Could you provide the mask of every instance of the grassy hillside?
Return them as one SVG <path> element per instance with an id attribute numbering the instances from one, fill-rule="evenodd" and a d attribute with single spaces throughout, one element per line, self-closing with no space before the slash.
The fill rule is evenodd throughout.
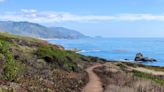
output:
<path id="1" fill-rule="evenodd" d="M 70 92 L 79 91 L 82 86 L 84 83 L 82 78 L 85 76 L 82 66 L 80 67 L 77 62 L 81 62 L 85 61 L 81 59 L 82 56 L 73 52 L 69 51 L 65 51 L 62 46 L 55 45 L 49 44 L 45 41 L 27 37 L 22 37 L 13 35 L 6 33 L 0 33 L 0 92 L 25 92 L 23 91 L 28 92 L 26 91 L 33 92 L 67 92 L 65 91 Z"/>
<path id="2" fill-rule="evenodd" d="M 85 85 L 88 80 L 88 76 L 85 71 L 86 68 L 96 64 L 97 63 L 101 64 L 106 62 L 107 60 L 95 57 L 89 57 L 78 54 L 74 52 L 65 50 L 62 46 L 50 44 L 45 41 L 37 39 L 27 37 L 23 37 L 6 33 L 0 33 L 0 92 L 80 92 Z M 163 71 L 164 69 L 163 67 L 157 67 L 145 66 L 143 65 L 124 62 L 116 62 L 108 61 L 109 66 L 97 68 L 95 71 L 102 79 L 104 90 L 109 89 L 113 89 L 117 88 L 118 89 L 125 89 L 127 88 L 131 90 L 135 87 L 136 92 L 154 92 L 152 91 L 148 91 L 154 87 L 159 92 L 163 92 L 163 76 L 156 76 L 132 69 L 132 68 L 136 69 L 140 67 L 147 69 L 150 69 L 154 71 Z M 154 84 L 152 85 L 143 84 L 146 82 Z M 119 92 L 117 91 L 109 91 L 112 92 Z M 140 83 L 137 85 L 134 83 Z M 107 88 L 109 84 L 110 88 Z"/>

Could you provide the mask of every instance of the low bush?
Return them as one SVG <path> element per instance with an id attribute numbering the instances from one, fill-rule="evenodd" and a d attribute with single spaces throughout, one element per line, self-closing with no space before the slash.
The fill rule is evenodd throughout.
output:
<path id="1" fill-rule="evenodd" d="M 7 80 L 8 81 L 16 81 L 19 75 L 22 71 L 23 69 L 21 68 L 23 68 L 21 64 L 15 61 L 15 60 L 12 54 L 9 49 L 11 45 L 11 44 L 5 41 L 0 40 L 0 42 L 1 54 L 4 55 L 6 62 L 5 60 L 4 69 L 3 79 Z"/>
<path id="2" fill-rule="evenodd" d="M 57 48 L 50 46 L 40 46 L 36 54 L 40 57 L 40 58 L 45 59 L 46 62 L 50 63 L 54 63 L 67 70 L 71 70 L 76 71 L 78 68 L 76 62 L 75 64 L 76 59 L 80 56 L 79 55 L 74 53 L 70 51 L 67 51 L 61 50 Z"/>
<path id="3" fill-rule="evenodd" d="M 121 70 L 126 71 L 127 68 L 128 67 L 120 63 L 118 63 L 117 66 L 119 66 Z"/>

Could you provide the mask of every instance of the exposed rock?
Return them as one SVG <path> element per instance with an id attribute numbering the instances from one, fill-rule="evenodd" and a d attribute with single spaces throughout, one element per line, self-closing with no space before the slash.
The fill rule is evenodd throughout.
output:
<path id="1" fill-rule="evenodd" d="M 149 61 L 153 62 L 154 61 L 158 61 L 156 59 L 152 58 L 145 57 L 143 60 L 145 61 Z"/>
<path id="2" fill-rule="evenodd" d="M 142 61 L 142 60 L 144 57 L 142 53 L 137 53 L 135 59 L 135 61 Z"/>
<path id="3" fill-rule="evenodd" d="M 72 48 L 72 49 L 69 50 L 75 52 L 81 51 L 80 50 L 76 48 Z"/>
<path id="4" fill-rule="evenodd" d="M 151 58 L 147 57 L 143 57 L 145 56 L 141 53 L 137 53 L 135 59 L 135 61 L 139 61 L 148 62 L 153 62 L 158 60 Z"/>
<path id="5" fill-rule="evenodd" d="M 123 60 L 128 61 L 130 59 L 125 59 Z"/>

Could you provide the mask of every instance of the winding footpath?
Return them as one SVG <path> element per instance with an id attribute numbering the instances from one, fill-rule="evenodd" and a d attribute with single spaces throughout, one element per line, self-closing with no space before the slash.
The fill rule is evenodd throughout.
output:
<path id="1" fill-rule="evenodd" d="M 100 64 L 99 65 L 95 65 L 86 69 L 86 73 L 87 72 L 89 77 L 89 81 L 85 87 L 83 88 L 82 92 L 103 92 L 102 84 L 99 77 L 93 72 L 93 68 L 94 69 L 97 67 L 103 66 Z"/>

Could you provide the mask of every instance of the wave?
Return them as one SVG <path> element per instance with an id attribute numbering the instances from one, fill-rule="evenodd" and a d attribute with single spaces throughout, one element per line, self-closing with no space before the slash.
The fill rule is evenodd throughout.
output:
<path id="1" fill-rule="evenodd" d="M 82 53 L 95 52 L 100 52 L 102 50 L 81 50 L 76 53 Z"/>

